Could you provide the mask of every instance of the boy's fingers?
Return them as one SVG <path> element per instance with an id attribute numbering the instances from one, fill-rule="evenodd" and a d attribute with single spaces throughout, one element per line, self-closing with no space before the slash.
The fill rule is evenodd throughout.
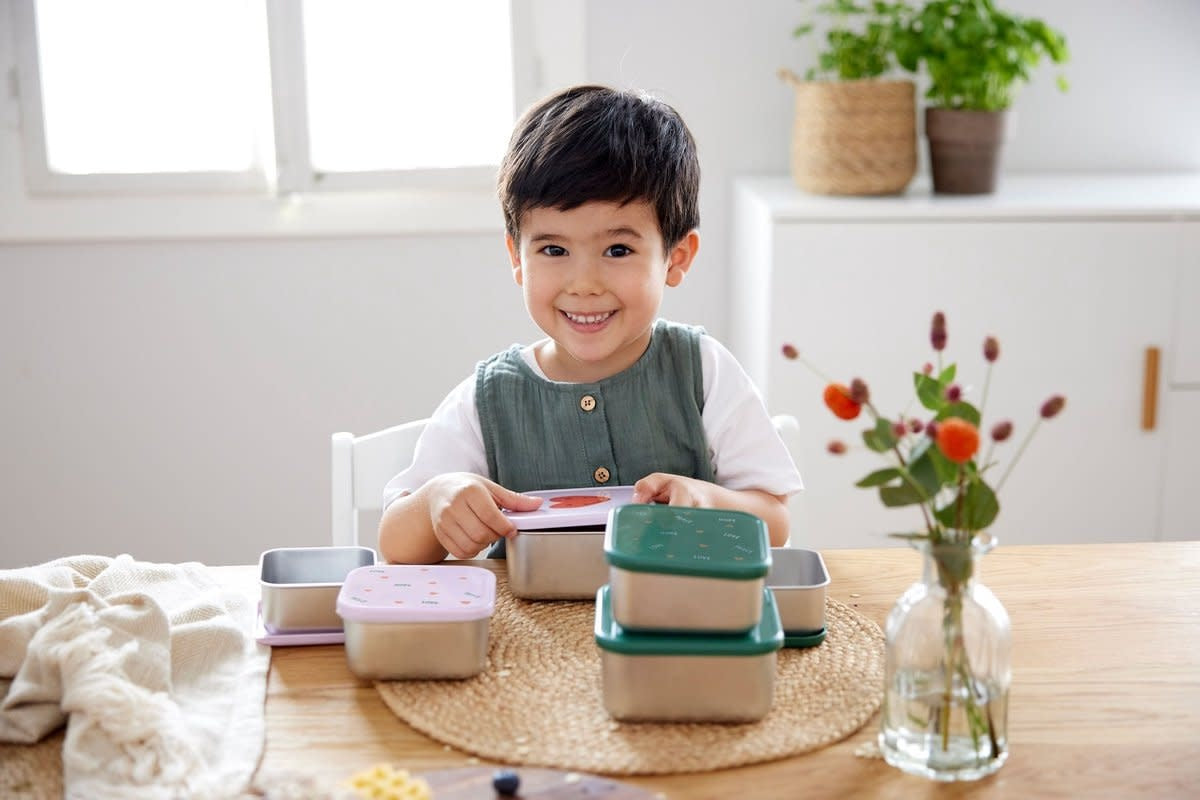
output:
<path id="1" fill-rule="evenodd" d="M 468 499 L 468 507 L 475 517 L 479 527 L 478 531 L 479 535 L 486 538 L 480 544 L 489 544 L 498 537 L 506 536 L 515 530 L 515 525 L 502 512 L 491 495 L 484 494 L 480 496 L 471 495 Z"/>
<path id="2" fill-rule="evenodd" d="M 496 504 L 508 510 L 522 512 L 535 510 L 541 506 L 543 499 L 514 492 L 493 482 L 489 482 L 489 489 Z"/>
<path id="3" fill-rule="evenodd" d="M 453 523 L 442 527 L 442 543 L 450 554 L 458 558 L 469 558 L 474 555 L 469 544 L 473 544 L 460 525 Z"/>
<path id="4" fill-rule="evenodd" d="M 653 473 L 643 478 L 635 483 L 632 500 L 636 503 L 647 503 L 657 498 L 668 481 L 668 477 L 662 473 Z"/>

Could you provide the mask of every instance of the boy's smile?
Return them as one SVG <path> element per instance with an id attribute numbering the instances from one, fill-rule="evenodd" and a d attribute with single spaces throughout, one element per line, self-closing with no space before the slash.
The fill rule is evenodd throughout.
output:
<path id="1" fill-rule="evenodd" d="M 641 200 L 624 204 L 593 201 L 567 211 L 546 207 L 531 208 L 522 218 L 519 244 L 506 237 L 516 282 L 523 287 L 527 309 L 534 322 L 551 338 L 535 348 L 539 364 L 550 380 L 592 383 L 615 374 L 634 364 L 649 345 L 652 324 L 658 316 L 664 288 L 680 284 L 698 249 L 698 234 L 693 230 L 666 253 L 653 206 Z"/>

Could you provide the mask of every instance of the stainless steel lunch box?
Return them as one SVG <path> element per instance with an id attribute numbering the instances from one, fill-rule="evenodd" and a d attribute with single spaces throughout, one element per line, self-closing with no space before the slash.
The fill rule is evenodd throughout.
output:
<path id="1" fill-rule="evenodd" d="M 514 596 L 527 599 L 593 599 L 598 589 L 608 579 L 608 566 L 603 553 L 604 526 L 558 530 L 523 530 L 505 542 L 509 588 Z"/>
<path id="2" fill-rule="evenodd" d="M 376 680 L 466 678 L 480 673 L 486 665 L 489 625 L 495 602 L 496 575 L 486 568 L 456 565 L 381 565 L 356 569 L 348 576 L 337 599 L 337 610 L 345 629 L 345 653 L 350 670 L 360 678 Z"/>
<path id="3" fill-rule="evenodd" d="M 337 595 L 345 578 L 353 569 L 376 563 L 375 551 L 366 547 L 296 547 L 269 549 L 260 555 L 259 566 L 261 597 L 261 614 L 264 627 L 268 633 L 339 631 L 343 626 L 336 612 Z"/>
<path id="4" fill-rule="evenodd" d="M 597 592 L 594 636 L 601 653 L 603 702 L 608 713 L 616 719 L 630 721 L 700 722 L 753 722 L 769 712 L 773 699 L 777 652 L 783 644 L 783 634 L 771 592 L 760 589 L 760 621 L 748 632 L 738 635 L 699 636 L 694 634 L 638 633 L 626 631 L 613 619 L 610 587 L 604 586 Z"/>
<path id="5" fill-rule="evenodd" d="M 612 608 L 615 621 L 627 630 L 730 633 L 747 632 L 759 623 L 765 579 L 772 561 L 765 525 L 759 518 L 744 512 L 651 505 L 626 505 L 611 512 L 603 546 L 609 569 Z"/>
<path id="6" fill-rule="evenodd" d="M 767 585 L 774 596 L 785 634 L 814 633 L 823 630 L 825 625 L 825 602 L 830 578 L 821 554 L 811 549 L 785 548 L 772 548 L 772 563 L 766 579 Z"/>

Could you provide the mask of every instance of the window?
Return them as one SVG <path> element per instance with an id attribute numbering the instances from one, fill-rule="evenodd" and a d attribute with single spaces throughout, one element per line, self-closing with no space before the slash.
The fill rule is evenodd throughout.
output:
<path id="1" fill-rule="evenodd" d="M 576 0 L 103 0 L 15 0 L 13 25 L 22 159 L 32 194 L 243 192 L 261 196 L 333 191 L 489 187 L 516 113 L 555 86 L 579 81 L 582 48 L 557 23 L 583 19 Z"/>

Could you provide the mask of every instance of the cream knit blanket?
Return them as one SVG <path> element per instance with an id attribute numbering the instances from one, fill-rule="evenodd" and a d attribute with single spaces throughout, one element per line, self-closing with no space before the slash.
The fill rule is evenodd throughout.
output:
<path id="1" fill-rule="evenodd" d="M 265 687 L 269 650 L 252 641 L 253 609 L 248 599 L 220 588 L 201 564 L 149 564 L 122 557 L 76 556 L 33 567 L 0 571 L 0 742 L 35 743 L 67 722 L 62 752 L 64 789 L 67 798 L 219 798 L 237 796 L 248 787 L 263 748 Z"/>

